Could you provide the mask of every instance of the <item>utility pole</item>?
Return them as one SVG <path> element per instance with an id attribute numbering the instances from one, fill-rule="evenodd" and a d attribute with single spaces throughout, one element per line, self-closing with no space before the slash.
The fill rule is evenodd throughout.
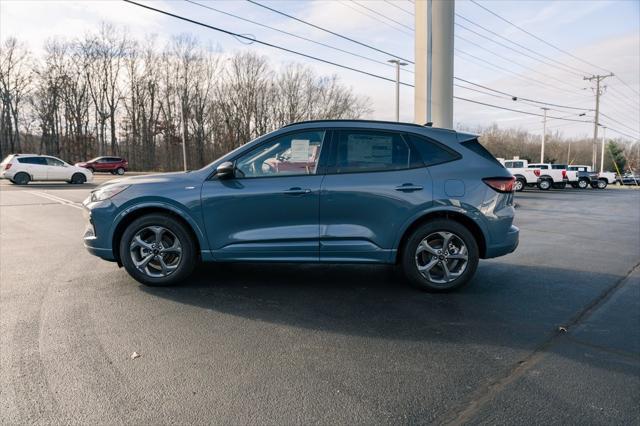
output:
<path id="1" fill-rule="evenodd" d="M 605 146 L 605 136 L 607 127 L 603 126 L 602 141 L 601 151 L 600 168 L 600 173 L 602 173 L 604 172 L 603 167 L 604 162 Z"/>
<path id="2" fill-rule="evenodd" d="M 596 80 L 596 86 L 595 90 L 596 98 L 596 102 L 594 124 L 594 132 L 592 152 L 592 170 L 595 170 L 597 158 L 597 141 L 598 137 L 599 115 L 599 105 L 600 97 L 603 92 L 604 87 L 601 90 L 601 81 L 605 79 L 614 75 L 613 73 L 610 73 L 606 75 L 593 75 L 590 77 L 583 77 L 583 80 L 592 81 Z"/>
<path id="3" fill-rule="evenodd" d="M 388 62 L 396 65 L 396 76 L 395 99 L 395 118 L 398 123 L 400 120 L 399 116 L 400 116 L 399 112 L 400 106 L 399 108 L 400 76 L 400 66 L 404 66 L 408 63 L 396 59 L 387 60 Z"/>
<path id="4" fill-rule="evenodd" d="M 547 112 L 549 108 L 543 107 L 542 110 L 544 111 L 543 126 L 543 130 L 541 144 L 541 155 L 540 162 L 544 164 L 544 152 L 545 150 L 546 132 L 547 116 Z"/>
<path id="5" fill-rule="evenodd" d="M 187 170 L 186 143 L 186 134 L 185 136 L 186 125 L 184 113 L 184 105 L 182 101 L 180 110 L 181 108 L 182 130 L 181 135 L 182 143 L 183 165 L 185 173 Z"/>
<path id="6" fill-rule="evenodd" d="M 455 0 L 415 0 L 415 77 L 414 100 L 414 121 L 419 124 L 430 122 L 439 127 L 453 128 L 453 86 L 454 48 L 454 26 Z"/>

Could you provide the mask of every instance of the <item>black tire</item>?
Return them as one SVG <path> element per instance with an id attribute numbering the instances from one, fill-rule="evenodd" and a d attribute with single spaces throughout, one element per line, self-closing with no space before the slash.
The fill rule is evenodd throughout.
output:
<path id="1" fill-rule="evenodd" d="M 121 167 L 120 166 L 117 170 L 116 168 L 115 174 L 120 175 L 124 175 L 125 173 L 125 169 Z"/>
<path id="2" fill-rule="evenodd" d="M 589 180 L 585 178 L 581 178 L 578 182 L 578 188 L 581 189 L 586 189 L 589 185 Z"/>
<path id="3" fill-rule="evenodd" d="M 563 183 L 554 183 L 553 186 L 554 189 L 561 189 L 559 190 L 565 189 L 567 185 L 566 182 L 561 182 Z"/>
<path id="4" fill-rule="evenodd" d="M 170 215 L 164 214 L 150 214 L 141 217 L 133 221 L 125 230 L 120 241 L 119 248 L 120 259 L 127 272 L 136 280 L 144 285 L 153 286 L 169 286 L 179 283 L 191 275 L 197 262 L 196 245 L 190 230 L 178 220 Z M 160 226 L 170 231 L 178 239 L 182 249 L 181 256 L 178 262 L 176 269 L 168 275 L 163 277 L 152 277 L 143 272 L 136 267 L 129 249 L 133 239 L 137 233 L 145 228 L 152 226 Z"/>
<path id="5" fill-rule="evenodd" d="M 15 175 L 14 176 L 12 182 L 17 185 L 27 185 L 30 181 L 31 179 L 28 173 L 22 172 L 20 172 Z"/>
<path id="6" fill-rule="evenodd" d="M 479 252 L 476 240 L 468 229 L 463 225 L 452 220 L 446 220 L 440 219 L 425 223 L 416 229 L 409 237 L 403 247 L 400 261 L 400 265 L 406 278 L 411 285 L 422 290 L 433 292 L 449 292 L 460 288 L 468 283 L 475 273 L 479 259 Z M 419 244 L 427 237 L 438 232 L 447 232 L 452 233 L 463 242 L 467 249 L 468 260 L 465 268 L 461 275 L 446 284 L 440 284 L 422 275 L 418 269 L 416 252 Z M 435 260 L 432 256 L 431 260 Z"/>
<path id="7" fill-rule="evenodd" d="M 83 184 L 86 182 L 86 178 L 84 174 L 80 173 L 75 173 L 74 175 L 73 173 L 70 183 L 73 184 Z"/>
<path id="8" fill-rule="evenodd" d="M 524 178 L 520 177 L 518 177 L 515 182 L 514 184 L 514 188 L 516 192 L 520 192 L 523 191 L 526 186 L 526 181 Z"/>
<path id="9" fill-rule="evenodd" d="M 543 180 L 539 181 L 537 185 L 539 189 L 544 191 L 548 190 L 552 187 L 553 183 L 551 180 L 547 179 L 541 179 Z"/>
<path id="10" fill-rule="evenodd" d="M 606 188 L 608 185 L 608 181 L 605 179 L 599 179 L 596 184 L 596 188 L 599 189 L 606 189 Z"/>

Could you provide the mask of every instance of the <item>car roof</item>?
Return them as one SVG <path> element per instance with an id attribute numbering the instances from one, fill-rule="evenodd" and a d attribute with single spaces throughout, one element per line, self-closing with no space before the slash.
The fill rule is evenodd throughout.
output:
<path id="1" fill-rule="evenodd" d="M 329 127 L 338 128 L 357 128 L 381 130 L 390 130 L 416 132 L 429 136 L 437 137 L 439 135 L 457 135 L 458 142 L 463 142 L 477 138 L 479 136 L 474 134 L 461 132 L 449 129 L 432 127 L 429 122 L 427 126 L 414 123 L 376 120 L 352 119 L 326 119 L 324 120 L 311 120 L 291 123 L 282 127 L 282 129 Z"/>

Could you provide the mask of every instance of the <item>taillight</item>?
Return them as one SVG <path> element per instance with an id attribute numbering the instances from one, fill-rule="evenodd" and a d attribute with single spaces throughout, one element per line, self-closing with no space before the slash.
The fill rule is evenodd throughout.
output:
<path id="1" fill-rule="evenodd" d="M 4 170 L 9 170 L 11 168 L 12 164 L 13 163 L 6 163 L 4 167 Z"/>
<path id="2" fill-rule="evenodd" d="M 567 176 L 567 174 L 566 170 L 562 170 L 562 176 L 564 180 Z"/>
<path id="3" fill-rule="evenodd" d="M 510 193 L 514 191 L 514 187 L 515 177 L 498 177 L 494 178 L 484 178 L 482 181 L 496 191 L 502 193 Z"/>
<path id="4" fill-rule="evenodd" d="M 535 176 L 539 177 L 541 173 L 540 169 L 534 169 L 534 172 Z"/>

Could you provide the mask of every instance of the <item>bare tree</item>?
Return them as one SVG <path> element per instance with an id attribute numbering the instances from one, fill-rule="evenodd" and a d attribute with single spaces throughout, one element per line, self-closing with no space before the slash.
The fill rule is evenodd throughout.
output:
<path id="1" fill-rule="evenodd" d="M 20 138 L 20 116 L 22 103 L 29 90 L 32 76 L 31 54 L 24 44 L 20 43 L 16 38 L 7 38 L 0 46 L 0 95 L 2 104 L 0 114 L 0 157 L 4 157 L 4 152 L 17 152 L 21 151 Z"/>

